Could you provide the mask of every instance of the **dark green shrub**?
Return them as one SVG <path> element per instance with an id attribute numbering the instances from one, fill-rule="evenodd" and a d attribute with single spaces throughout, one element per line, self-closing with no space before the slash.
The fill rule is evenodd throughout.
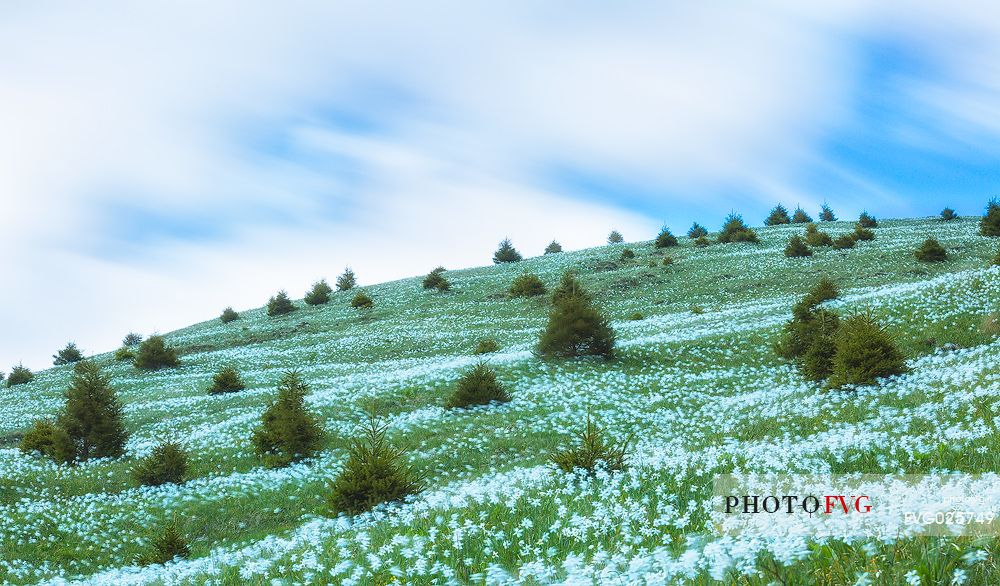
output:
<path id="1" fill-rule="evenodd" d="M 152 335 L 140 345 L 139 350 L 134 361 L 134 365 L 138 368 L 146 370 L 157 370 L 163 368 L 178 367 L 179 361 L 175 349 L 166 345 L 164 338 L 160 335 Z"/>
<path id="2" fill-rule="evenodd" d="M 123 340 L 123 346 L 127 347 L 131 347 L 138 346 L 143 341 L 143 337 L 140 334 L 133 332 L 128 333 Z"/>
<path id="3" fill-rule="evenodd" d="M 25 434 L 22 439 L 19 446 L 20 451 L 26 454 L 40 453 L 58 463 L 70 463 L 75 459 L 76 455 L 75 447 L 71 439 L 64 429 L 55 422 L 48 420 L 37 420 Z"/>
<path id="4" fill-rule="evenodd" d="M 115 351 L 114 356 L 115 361 L 134 361 L 136 355 L 134 351 L 129 347 L 121 347 Z"/>
<path id="5" fill-rule="evenodd" d="M 666 226 L 664 226 L 656 237 L 655 244 L 655 248 L 665 248 L 679 245 L 678 244 L 678 240 Z"/>
<path id="6" fill-rule="evenodd" d="M 213 382 L 208 391 L 209 394 L 219 394 L 237 392 L 245 389 L 245 385 L 236 368 L 230 365 L 225 365 L 213 376 Z"/>
<path id="7" fill-rule="evenodd" d="M 124 426 L 122 405 L 110 384 L 110 379 L 102 373 L 98 365 L 88 360 L 76 363 L 70 385 L 65 394 L 66 400 L 65 406 L 57 424 L 64 429 L 76 448 L 76 453 L 80 460 L 86 460 L 90 458 L 121 457 L 129 435 Z"/>
<path id="8" fill-rule="evenodd" d="M 615 335 L 607 320 L 592 304 L 588 295 L 577 287 L 575 292 L 568 292 L 560 296 L 550 313 L 548 323 L 540 338 L 538 350 L 542 356 L 567 358 L 584 355 L 613 356 Z"/>
<path id="9" fill-rule="evenodd" d="M 991 263 L 992 266 L 1000 266 L 1000 250 L 999 248 Z"/>
<path id="10" fill-rule="evenodd" d="M 705 227 L 696 222 L 694 222 L 687 232 L 688 237 L 693 240 L 698 238 L 707 237 L 709 233 Z"/>
<path id="11" fill-rule="evenodd" d="M 989 237 L 1000 237 L 1000 203 L 997 199 L 993 199 L 988 203 L 986 211 L 980 222 L 980 231 L 981 235 Z"/>
<path id="12" fill-rule="evenodd" d="M 956 211 L 949 207 L 945 207 L 940 213 L 940 217 L 942 221 L 950 221 L 954 220 L 958 218 Z"/>
<path id="13" fill-rule="evenodd" d="M 842 321 L 835 336 L 836 351 L 834 356 L 832 374 L 828 383 L 830 388 L 841 388 L 846 385 L 867 385 L 875 383 L 877 379 L 902 374 L 908 371 L 904 358 L 889 334 L 871 315 L 857 314 Z"/>
<path id="14" fill-rule="evenodd" d="M 856 226 L 854 231 L 850 236 L 856 241 L 871 241 L 875 239 L 875 234 L 872 230 L 858 226 Z"/>
<path id="15" fill-rule="evenodd" d="M 304 295 L 304 301 L 306 304 L 314 306 L 328 303 L 330 299 L 330 296 L 333 291 L 324 278 L 320 280 L 316 282 L 308 292 Z"/>
<path id="16" fill-rule="evenodd" d="M 828 204 L 824 203 L 821 207 L 821 211 L 819 215 L 819 220 L 825 222 L 829 222 L 836 221 L 836 217 L 832 209 Z"/>
<path id="17" fill-rule="evenodd" d="M 857 225 L 863 228 L 874 228 L 878 226 L 877 220 L 866 211 L 863 211 L 860 215 L 858 220 Z"/>
<path id="18" fill-rule="evenodd" d="M 576 279 L 575 274 L 571 271 L 566 271 L 562 276 L 559 285 L 553 290 L 552 297 L 552 303 L 557 304 L 568 297 L 575 296 L 581 296 L 590 301 L 589 295 L 585 290 L 580 282 Z"/>
<path id="19" fill-rule="evenodd" d="M 386 437 L 387 425 L 379 423 L 372 415 L 361 439 L 354 439 L 344 468 L 336 479 L 330 482 L 327 503 L 333 514 L 344 513 L 350 515 L 362 513 L 382 503 L 397 501 L 422 491 L 422 481 L 404 461 L 403 450 L 392 447 Z"/>
<path id="20" fill-rule="evenodd" d="M 700 236 L 695 239 L 694 246 L 701 248 L 706 247 L 710 245 L 709 239 L 705 236 Z"/>
<path id="21" fill-rule="evenodd" d="M 917 260 L 921 262 L 944 262 L 947 258 L 947 252 L 939 242 L 933 238 L 927 238 L 922 244 L 914 253 Z"/>
<path id="22" fill-rule="evenodd" d="M 158 486 L 169 483 L 176 484 L 183 484 L 188 468 L 188 455 L 178 443 L 168 441 L 161 443 L 154 448 L 152 452 L 140 461 L 133 470 L 133 477 L 140 486 Z"/>
<path id="23" fill-rule="evenodd" d="M 634 259 L 636 256 L 634 250 L 627 248 L 623 248 L 622 252 L 620 257 L 622 261 Z"/>
<path id="24" fill-rule="evenodd" d="M 586 426 L 578 436 L 577 446 L 553 454 L 552 460 L 560 470 L 568 473 L 579 469 L 591 474 L 600 468 L 610 472 L 623 470 L 626 464 L 625 460 L 629 442 L 624 440 L 617 447 L 613 445 L 614 441 L 607 438 L 605 432 L 593 422 L 591 415 L 588 413 Z"/>
<path id="25" fill-rule="evenodd" d="M 352 299 L 351 302 L 351 306 L 356 309 L 363 310 L 368 310 L 373 308 L 374 304 L 373 300 L 365 291 L 358 291 Z"/>
<path id="26" fill-rule="evenodd" d="M 749 228 L 744 222 L 741 216 L 735 213 L 731 213 L 727 218 L 716 240 L 721 243 L 731 243 L 746 242 L 755 243 L 759 241 L 756 232 Z"/>
<path id="27" fill-rule="evenodd" d="M 261 425 L 254 431 L 252 439 L 256 454 L 262 458 L 268 467 L 281 467 L 312 456 L 320 450 L 324 434 L 316 417 L 305 408 L 305 397 L 309 390 L 298 372 L 290 371 L 285 373 L 279 385 L 277 398 L 264 412 Z"/>
<path id="28" fill-rule="evenodd" d="M 271 317 L 289 314 L 297 309 L 293 304 L 286 291 L 282 290 L 269 299 L 267 305 L 267 315 Z"/>
<path id="29" fill-rule="evenodd" d="M 493 338 L 484 338 L 479 341 L 474 351 L 477 355 L 495 352 L 499 349 L 498 343 Z"/>
<path id="30" fill-rule="evenodd" d="M 789 240 L 784 250 L 784 255 L 787 257 L 807 257 L 813 254 L 811 250 L 803 239 L 797 235 L 793 235 Z"/>
<path id="31" fill-rule="evenodd" d="M 621 233 L 616 230 L 612 230 L 608 235 L 607 242 L 610 244 L 623 243 L 623 237 Z"/>
<path id="32" fill-rule="evenodd" d="M 450 284 L 444 276 L 445 268 L 439 266 L 426 275 L 423 280 L 422 285 L 424 289 L 436 289 L 439 291 L 446 291 L 450 290 Z"/>
<path id="33" fill-rule="evenodd" d="M 513 297 L 530 297 L 546 294 L 546 289 L 544 284 L 536 274 L 526 273 L 517 277 L 511 285 L 509 293 Z"/>
<path id="34" fill-rule="evenodd" d="M 9 388 L 17 385 L 29 383 L 33 380 L 34 376 L 31 370 L 19 364 L 12 368 L 11 374 L 7 377 L 6 386 Z"/>
<path id="35" fill-rule="evenodd" d="M 559 253 L 563 251 L 561 244 L 554 240 L 548 244 L 544 250 L 544 254 L 550 254 Z"/>
<path id="36" fill-rule="evenodd" d="M 631 321 L 640 321 L 644 319 L 644 315 L 640 312 L 635 312 L 631 314 L 630 315 L 628 319 Z"/>
<path id="37" fill-rule="evenodd" d="M 812 223 L 813 219 L 800 207 L 796 207 L 791 219 L 792 223 Z"/>
<path id="38" fill-rule="evenodd" d="M 493 262 L 497 264 L 514 262 L 518 262 L 522 260 L 522 256 L 513 246 L 509 238 L 505 238 L 499 245 L 493 256 Z"/>
<path id="39" fill-rule="evenodd" d="M 229 323 L 236 320 L 240 317 L 238 313 L 231 307 L 226 307 L 221 314 L 220 319 L 223 323 Z"/>
<path id="40" fill-rule="evenodd" d="M 833 368 L 833 361 L 836 350 L 835 335 L 839 327 L 839 317 L 836 313 L 823 309 L 817 309 L 810 313 L 809 319 L 801 322 L 798 334 L 804 344 L 804 351 L 798 358 L 797 363 L 801 372 L 805 378 L 817 382 L 824 380 L 831 375 Z"/>
<path id="41" fill-rule="evenodd" d="M 190 555 L 190 547 L 179 531 L 176 521 L 173 521 L 164 527 L 161 533 L 153 539 L 151 551 L 139 557 L 137 561 L 141 566 L 166 564 L 177 559 L 187 559 Z"/>
<path id="42" fill-rule="evenodd" d="M 792 223 L 787 209 L 782 205 L 778 203 L 771 211 L 769 216 L 765 220 L 764 224 L 767 226 L 772 226 Z"/>
<path id="43" fill-rule="evenodd" d="M 662 263 L 663 266 L 669 266 L 675 263 L 674 259 L 670 256 L 664 256 Z"/>
<path id="44" fill-rule="evenodd" d="M 83 355 L 74 342 L 69 342 L 65 347 L 57 352 L 57 354 L 53 355 L 53 365 L 63 365 L 78 362 L 83 359 Z"/>
<path id="45" fill-rule="evenodd" d="M 798 306 L 808 309 L 811 309 L 826 301 L 838 298 L 840 293 L 839 288 L 832 280 L 825 276 L 803 297 Z"/>
<path id="46" fill-rule="evenodd" d="M 850 249 L 855 247 L 856 243 L 855 239 L 849 234 L 845 234 L 838 237 L 833 241 L 833 248 L 840 250 Z"/>
<path id="47" fill-rule="evenodd" d="M 810 246 L 817 247 L 832 246 L 833 241 L 830 235 L 819 230 L 817 224 L 811 223 L 806 225 L 805 234 L 805 241 Z"/>
<path id="48" fill-rule="evenodd" d="M 346 291 L 355 287 L 357 283 L 355 274 L 351 268 L 347 267 L 343 273 L 337 278 L 336 285 L 338 291 Z"/>
<path id="49" fill-rule="evenodd" d="M 446 408 L 465 408 L 476 405 L 485 405 L 493 402 L 503 403 L 511 401 L 511 396 L 501 383 L 497 381 L 495 371 L 481 362 L 460 378 L 452 394 L 446 402 Z"/>

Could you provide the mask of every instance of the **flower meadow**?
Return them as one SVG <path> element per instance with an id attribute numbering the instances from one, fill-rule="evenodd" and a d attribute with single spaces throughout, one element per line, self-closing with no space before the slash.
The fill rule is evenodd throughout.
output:
<path id="1" fill-rule="evenodd" d="M 872 537 L 845 529 L 816 539 L 799 533 L 755 537 L 724 535 L 711 524 L 713 477 L 727 473 L 822 474 L 931 474 L 1000 472 L 1000 438 L 992 417 L 1000 408 L 1000 339 L 984 323 L 1000 306 L 1000 267 L 990 267 L 998 242 L 979 235 L 977 220 L 879 220 L 875 239 L 845 250 L 820 248 L 810 257 L 788 258 L 782 249 L 801 224 L 759 228 L 760 244 L 681 245 L 657 250 L 651 242 L 629 242 L 444 273 L 452 287 L 446 291 L 424 290 L 418 277 L 363 288 L 374 306 L 360 311 L 350 305 L 356 291 L 334 291 L 329 302 L 269 318 L 263 308 L 248 310 L 227 324 L 215 319 L 164 335 L 180 356 L 182 366 L 147 373 L 105 354 L 96 356 L 119 395 L 129 436 L 125 457 L 62 465 L 17 450 L 18 440 L 33 421 L 57 413 L 74 367 L 60 365 L 38 373 L 32 382 L 0 391 L 0 576 L 3 583 L 186 584 L 963 584 L 1000 583 L 999 547 L 995 538 Z M 907 357 L 908 373 L 849 391 L 828 391 L 804 378 L 771 349 L 797 300 L 824 274 L 838 283 L 843 294 L 825 304 L 843 313 L 870 311 L 885 325 Z M 344 466 L 351 441 L 373 405 L 384 416 L 389 438 L 423 479 L 423 492 L 352 517 L 330 515 L 325 505 L 330 482 Z M 552 289 L 566 270 L 574 270 L 617 333 L 616 359 L 542 360 L 534 351 L 549 311 L 547 296 L 510 298 L 505 293 L 517 276 L 530 271 Z M 252 433 L 286 369 L 297 369 L 312 390 L 305 401 L 327 432 L 320 455 L 282 468 L 265 468 L 251 446 Z M 625 470 L 564 473 L 550 461 L 552 453 L 570 444 L 589 413 L 615 442 L 630 442 Z M 136 461 L 165 439 L 178 442 L 191 457 L 188 482 L 138 488 L 130 473 Z M 449 411 L 444 404 L 460 376 L 481 361 L 491 365 L 512 401 Z M 141 567 L 137 561 L 168 522 L 175 522 L 192 547 L 190 558 Z M 225 364 L 238 367 L 245 391 L 208 395 L 214 373 Z M 943 244 L 951 258 L 932 265 L 917 262 L 912 253 L 930 234 Z M 853 231 L 853 222 L 827 222 L 822 225 L 834 238 Z M 477 356 L 473 350 L 484 337 L 497 341 L 498 350 Z"/>

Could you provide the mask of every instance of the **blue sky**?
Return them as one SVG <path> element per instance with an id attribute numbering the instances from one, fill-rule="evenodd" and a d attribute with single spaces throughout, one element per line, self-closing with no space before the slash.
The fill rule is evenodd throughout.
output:
<path id="1" fill-rule="evenodd" d="M 986 2 L 688 3 L 461 3 L 297 2 L 271 6 L 232 2 L 64 4 L 59 10 L 19 4 L 0 8 L 0 198 L 0 253 L 5 301 L 0 306 L 0 371 L 17 362 L 44 368 L 53 352 L 71 339 L 88 351 L 110 351 L 127 331 L 165 331 L 215 316 L 224 306 L 256 307 L 281 287 L 299 297 L 315 278 L 333 278 L 351 264 L 363 284 L 420 274 L 439 264 L 453 267 L 486 264 L 497 241 L 508 235 L 527 254 L 537 253 L 554 237 L 570 249 L 600 244 L 612 227 L 634 240 L 651 238 L 662 223 L 683 231 L 694 220 L 715 228 L 732 209 L 758 224 L 776 202 L 814 212 L 825 199 L 845 218 L 867 209 L 878 217 L 931 216 L 946 205 L 976 215 L 1000 189 L 1000 9 Z"/>

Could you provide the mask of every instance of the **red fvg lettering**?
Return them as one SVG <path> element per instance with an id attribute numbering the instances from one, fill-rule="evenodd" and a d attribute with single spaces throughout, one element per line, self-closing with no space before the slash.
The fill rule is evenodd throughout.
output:
<path id="1" fill-rule="evenodd" d="M 849 498 L 844 495 L 825 495 L 825 514 L 831 514 L 835 508 L 842 509 L 845 514 L 850 514 L 852 509 L 859 513 L 867 513 L 871 511 L 870 497 L 865 495 L 858 496 L 852 495 Z"/>

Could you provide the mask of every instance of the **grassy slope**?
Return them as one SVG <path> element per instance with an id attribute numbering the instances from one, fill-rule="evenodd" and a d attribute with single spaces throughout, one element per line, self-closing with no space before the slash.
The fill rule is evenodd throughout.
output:
<path id="1" fill-rule="evenodd" d="M 767 544 L 733 544 L 700 537 L 712 474 L 735 469 L 811 472 L 996 471 L 1000 450 L 971 404 L 992 398 L 1000 387 L 1000 344 L 979 327 L 985 314 L 1000 309 L 1000 269 L 985 269 L 997 243 L 978 236 L 974 218 L 945 223 L 931 220 L 882 221 L 877 238 L 850 251 L 823 251 L 808 259 L 785 259 L 780 250 L 799 225 L 762 229 L 762 245 L 681 246 L 667 251 L 677 262 L 665 268 L 650 243 L 624 244 L 529 259 L 519 264 L 451 271 L 452 293 L 424 292 L 416 278 L 368 287 L 377 307 L 365 317 L 349 307 L 350 293 L 338 293 L 330 304 L 271 320 L 258 308 L 229 325 L 213 320 L 167 334 L 168 341 L 182 350 L 182 368 L 149 374 L 100 355 L 126 407 L 131 456 L 142 456 L 161 438 L 179 438 L 193 455 L 193 480 L 180 487 L 135 489 L 129 476 L 133 460 L 94 462 L 68 469 L 22 455 L 12 447 L 31 421 L 57 412 L 71 367 L 49 368 L 32 383 L 0 393 L 0 549 L 0 579 L 21 584 L 62 576 L 108 581 L 154 581 L 165 576 L 196 582 L 267 583 L 274 576 L 323 583 L 388 584 L 396 573 L 406 583 L 548 582 L 574 576 L 586 582 L 610 579 L 690 580 L 700 583 L 745 559 L 765 575 L 740 578 L 741 584 L 784 578 L 841 583 L 874 564 L 890 584 L 923 561 L 928 579 L 957 567 L 968 549 L 995 545 L 922 541 L 892 547 L 882 544 L 815 544 L 798 552 Z M 887 323 L 910 357 L 914 373 L 858 394 L 821 393 L 768 350 L 792 304 L 823 273 L 845 287 L 841 309 L 872 308 Z M 327 479 L 336 474 L 363 410 L 374 398 L 390 418 L 392 440 L 410 447 L 413 465 L 428 474 L 428 491 L 414 502 L 347 521 L 322 517 Z M 532 270 L 552 287 L 565 269 L 577 269 L 616 328 L 621 352 L 618 361 L 541 362 L 530 354 L 548 312 L 545 299 L 505 300 L 502 295 L 515 275 Z M 329 432 L 327 449 L 319 460 L 281 470 L 262 469 L 249 447 L 249 437 L 283 370 L 298 367 L 313 388 L 308 404 L 321 415 Z M 546 455 L 572 437 L 589 405 L 612 435 L 637 434 L 633 465 L 627 474 L 587 482 L 553 472 Z M 479 359 L 470 353 L 479 338 L 495 337 L 502 350 L 487 357 L 516 397 L 510 404 L 450 414 L 440 407 L 457 377 Z M 125 567 L 145 548 L 159 525 L 173 516 L 192 540 L 192 560 L 143 570 Z M 207 396 L 213 371 L 228 363 L 237 364 L 249 388 L 235 395 Z M 938 266 L 916 263 L 911 252 L 930 233 L 942 241 L 954 259 Z M 993 556 L 967 570 L 975 579 L 998 576 Z M 840 222 L 821 225 L 836 237 L 853 226 Z M 635 261 L 617 262 L 625 246 L 637 251 Z M 943 343 L 956 343 L 968 351 L 934 352 Z M 647 317 L 640 322 L 626 319 L 637 310 Z M 721 546 L 731 562 L 713 555 Z"/>

